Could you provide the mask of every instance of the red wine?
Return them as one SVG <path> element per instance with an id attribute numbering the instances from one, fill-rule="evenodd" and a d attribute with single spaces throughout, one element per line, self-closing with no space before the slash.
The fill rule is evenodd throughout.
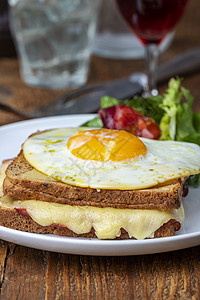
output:
<path id="1" fill-rule="evenodd" d="M 144 45 L 150 43 L 154 43 L 159 44 L 166 34 L 172 30 L 181 17 L 184 11 L 186 4 L 189 0 L 116 0 L 117 4 L 122 15 L 132 30 L 139 38 Z"/>

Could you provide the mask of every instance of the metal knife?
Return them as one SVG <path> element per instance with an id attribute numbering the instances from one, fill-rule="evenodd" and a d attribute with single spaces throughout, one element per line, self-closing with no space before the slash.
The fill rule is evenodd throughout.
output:
<path id="1" fill-rule="evenodd" d="M 101 97 L 105 95 L 122 100 L 131 98 L 136 94 L 141 94 L 145 89 L 147 82 L 147 76 L 143 73 L 132 73 L 129 77 L 107 82 L 103 82 L 78 88 L 58 98 L 48 105 L 41 106 L 31 111 L 25 112 L 7 105 L 7 103 L 0 103 L 0 108 L 27 118 L 32 118 L 55 115 L 89 113 L 98 112 Z M 185 76 L 200 70 L 200 47 L 198 47 L 181 54 L 164 64 L 159 66 L 158 71 L 157 79 L 158 84 L 168 81 L 170 77 L 177 76 Z"/>
<path id="2" fill-rule="evenodd" d="M 99 108 L 100 102 L 100 98 L 105 95 L 109 96 L 114 97 L 121 100 L 131 97 L 136 94 L 140 94 L 144 89 L 144 87 L 147 83 L 147 79 L 145 73 L 136 73 L 129 76 L 130 77 L 109 82 L 104 85 L 104 88 L 91 92 L 85 95 L 74 100 L 70 100 L 63 104 L 62 110 L 55 113 L 58 114 L 66 114 L 85 113 L 89 113 L 96 112 Z M 182 54 L 167 62 L 163 64 L 158 67 L 157 77 L 157 81 L 158 85 L 164 82 L 169 80 L 170 77 L 177 76 L 185 76 L 200 70 L 200 47 L 198 47 Z"/>

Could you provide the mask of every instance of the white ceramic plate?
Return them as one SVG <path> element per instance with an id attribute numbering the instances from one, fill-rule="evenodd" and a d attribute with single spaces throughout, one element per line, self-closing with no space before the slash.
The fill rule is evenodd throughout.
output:
<path id="1" fill-rule="evenodd" d="M 156 253 L 176 250 L 190 247 L 200 245 L 200 188 L 194 189 L 190 188 L 189 196 L 184 199 L 185 214 L 186 218 L 185 223 L 181 230 L 173 237 L 147 240 L 104 240 L 81 238 L 71 238 L 52 235 L 35 234 L 18 231 L 0 226 L 0 238 L 7 241 L 26 246 L 38 249 L 64 253 L 86 255 L 109 255 L 111 256 L 136 255 Z M 52 117 L 20 122 L 0 127 L 0 141 L 1 145 L 0 150 L 0 161 L 15 157 L 18 153 L 23 142 L 28 135 L 38 130 L 42 130 L 52 128 L 77 126 L 94 117 L 94 115 L 73 115 L 69 116 Z"/>

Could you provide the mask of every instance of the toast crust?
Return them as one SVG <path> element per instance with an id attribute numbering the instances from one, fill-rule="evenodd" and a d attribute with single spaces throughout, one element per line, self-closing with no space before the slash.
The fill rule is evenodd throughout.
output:
<path id="1" fill-rule="evenodd" d="M 22 150 L 19 155 L 11 162 L 6 171 L 6 178 L 4 181 L 3 187 L 4 193 L 14 198 L 21 200 L 37 200 L 71 205 L 105 207 L 139 209 L 159 209 L 163 210 L 170 209 L 179 208 L 181 204 L 182 199 L 183 181 L 180 179 L 167 184 L 140 190 L 115 190 L 103 189 L 99 190 L 90 188 L 85 188 L 69 185 L 55 180 L 47 176 L 43 175 L 43 179 L 32 180 L 25 174 L 35 169 L 25 160 Z"/>

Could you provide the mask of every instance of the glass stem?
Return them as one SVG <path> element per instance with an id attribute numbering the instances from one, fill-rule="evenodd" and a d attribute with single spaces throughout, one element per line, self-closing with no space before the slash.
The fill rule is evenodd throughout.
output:
<path id="1" fill-rule="evenodd" d="M 145 46 L 145 53 L 147 68 L 148 81 L 148 85 L 146 93 L 148 95 L 157 95 L 158 93 L 156 82 L 157 80 L 157 70 L 158 62 L 159 50 L 157 45 L 155 44 L 149 44 Z"/>

